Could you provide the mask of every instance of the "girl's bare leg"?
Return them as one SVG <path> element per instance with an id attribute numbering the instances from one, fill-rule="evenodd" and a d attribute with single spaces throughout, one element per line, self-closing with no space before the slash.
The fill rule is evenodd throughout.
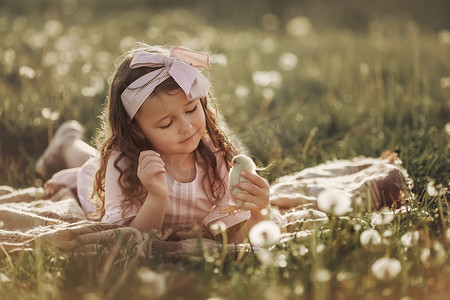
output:
<path id="1" fill-rule="evenodd" d="M 45 178 L 48 178 L 55 173 L 63 169 L 78 167 L 82 166 L 89 158 L 96 155 L 98 151 L 86 143 L 81 140 L 83 133 L 83 127 L 76 121 L 67 121 L 61 125 L 55 133 L 54 137 L 47 148 L 38 160 L 36 164 L 36 171 Z"/>

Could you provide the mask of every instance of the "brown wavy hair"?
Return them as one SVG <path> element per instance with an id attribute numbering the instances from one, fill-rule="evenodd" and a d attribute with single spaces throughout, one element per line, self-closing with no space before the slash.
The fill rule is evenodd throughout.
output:
<path id="1" fill-rule="evenodd" d="M 127 53 L 119 58 L 119 64 L 109 82 L 109 90 L 101 118 L 102 123 L 97 140 L 100 148 L 100 166 L 95 176 L 93 196 L 97 205 L 100 219 L 105 213 L 104 203 L 105 199 L 105 183 L 106 167 L 113 152 L 120 154 L 114 161 L 114 166 L 120 173 L 118 183 L 124 196 L 124 200 L 121 205 L 123 213 L 134 207 L 139 208 L 145 200 L 147 192 L 137 176 L 138 160 L 141 151 L 153 149 L 152 144 L 136 132 L 133 127 L 138 126 L 133 118 L 131 123 L 121 101 L 121 95 L 127 86 L 143 75 L 159 68 L 157 67 L 143 67 L 135 69 L 129 67 L 134 54 L 139 51 L 145 51 L 167 55 L 168 51 L 163 48 L 150 46 L 141 44 L 138 48 Z M 202 98 L 200 102 L 205 113 L 206 129 L 205 135 L 194 152 L 194 158 L 199 166 L 205 171 L 205 175 L 201 180 L 202 186 L 211 202 L 215 203 L 226 194 L 226 186 L 220 175 L 216 158 L 216 152 L 221 154 L 229 170 L 232 157 L 236 154 L 236 150 L 221 127 L 221 120 L 217 103 L 212 95 L 208 93 L 208 97 Z M 180 88 L 173 78 L 169 77 L 155 89 L 152 95 L 172 91 Z"/>

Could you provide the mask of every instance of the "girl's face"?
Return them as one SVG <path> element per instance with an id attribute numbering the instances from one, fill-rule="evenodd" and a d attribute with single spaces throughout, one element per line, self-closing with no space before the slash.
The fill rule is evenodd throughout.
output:
<path id="1" fill-rule="evenodd" d="M 186 96 L 183 90 L 179 89 L 168 93 L 160 93 L 150 96 L 142 105 L 139 109 L 135 117 L 137 123 L 144 137 L 154 146 L 154 150 L 163 155 L 180 154 L 185 154 L 193 152 L 197 147 L 205 132 L 206 126 L 205 115 L 201 104 L 200 99 L 189 101 Z"/>

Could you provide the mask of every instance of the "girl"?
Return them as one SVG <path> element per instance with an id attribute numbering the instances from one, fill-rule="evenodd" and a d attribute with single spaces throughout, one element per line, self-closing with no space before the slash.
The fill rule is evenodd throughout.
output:
<path id="1" fill-rule="evenodd" d="M 180 235 L 184 237 L 195 228 L 202 228 L 206 234 L 211 233 L 211 225 L 220 221 L 226 225 L 230 242 L 242 242 L 244 229 L 248 230 L 255 224 L 264 219 L 260 211 L 269 205 L 269 186 L 267 181 L 257 175 L 246 173 L 240 175 L 249 181 L 238 185 L 243 192 L 237 193 L 236 198 L 243 201 L 247 211 L 228 216 L 219 212 L 230 204 L 227 185 L 231 159 L 236 154 L 236 150 L 222 130 L 216 104 L 209 91 L 209 81 L 196 67 L 209 67 L 208 55 L 174 46 L 169 53 L 164 48 L 143 45 L 124 55 L 111 81 L 104 125 L 105 134 L 100 152 L 99 169 L 95 176 L 94 197 L 100 200 L 101 221 L 134 227 L 145 232 L 154 230 L 164 233 L 182 228 Z"/>

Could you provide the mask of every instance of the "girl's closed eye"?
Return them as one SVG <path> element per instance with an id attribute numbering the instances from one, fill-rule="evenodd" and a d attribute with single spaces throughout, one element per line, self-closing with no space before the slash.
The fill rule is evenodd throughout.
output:
<path id="1" fill-rule="evenodd" d="M 190 110 L 185 112 L 188 113 L 193 113 L 197 108 L 197 104 Z"/>
<path id="2" fill-rule="evenodd" d="M 172 123 L 172 122 L 171 120 L 168 124 L 160 127 L 161 129 L 165 129 L 169 128 Z"/>

